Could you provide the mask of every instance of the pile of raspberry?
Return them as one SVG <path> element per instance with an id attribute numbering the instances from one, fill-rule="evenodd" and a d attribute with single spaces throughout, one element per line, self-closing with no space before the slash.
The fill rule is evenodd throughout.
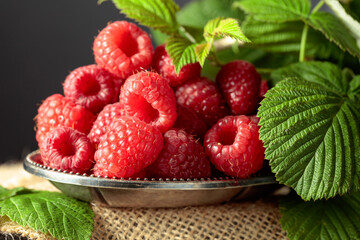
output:
<path id="1" fill-rule="evenodd" d="M 214 82 L 201 75 L 201 66 L 197 63 L 185 65 L 177 75 L 172 61 L 163 45 L 153 49 L 149 35 L 134 24 L 126 21 L 118 21 L 110 24 L 103 29 L 94 40 L 93 48 L 95 64 L 80 67 L 72 71 L 66 78 L 63 84 L 63 94 L 53 94 L 43 101 L 36 117 L 36 137 L 44 166 L 69 172 L 92 174 L 96 176 L 114 178 L 172 178 L 182 179 L 208 178 L 219 172 L 238 178 L 248 178 L 262 168 L 264 159 L 264 145 L 259 139 L 258 119 L 255 115 L 260 101 L 267 90 L 267 84 L 261 77 L 251 63 L 240 60 L 232 61 L 221 67 Z"/>

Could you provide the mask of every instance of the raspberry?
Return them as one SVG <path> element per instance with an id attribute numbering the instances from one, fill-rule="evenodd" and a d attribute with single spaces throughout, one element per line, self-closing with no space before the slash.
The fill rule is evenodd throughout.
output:
<path id="1" fill-rule="evenodd" d="M 119 103 L 110 104 L 104 107 L 103 109 L 98 115 L 88 135 L 89 138 L 96 148 L 98 144 L 99 144 L 101 136 L 102 136 L 106 133 L 108 128 L 113 120 L 114 119 L 125 115 L 122 105 L 118 102 Z"/>
<path id="2" fill-rule="evenodd" d="M 115 177 L 119 178 L 124 177 L 130 177 L 144 169 L 155 161 L 163 146 L 163 138 L 161 132 L 156 128 L 134 117 L 123 116 L 113 120 L 108 130 L 101 139 L 95 154 L 95 166 L 98 175 L 102 176 Z"/>
<path id="3" fill-rule="evenodd" d="M 77 173 L 83 173 L 88 171 L 92 166 L 94 162 L 94 150 L 92 145 L 90 141 L 85 134 L 71 128 L 67 127 L 59 126 L 50 131 L 46 136 L 43 141 L 41 145 L 40 150 L 43 162 L 45 166 L 66 171 Z"/>
<path id="4" fill-rule="evenodd" d="M 178 129 L 182 129 L 188 133 L 192 135 L 196 135 L 198 137 L 202 139 L 204 136 L 207 130 L 207 126 L 205 122 L 199 118 L 195 112 L 189 108 L 184 106 L 178 105 L 177 106 L 177 118 L 175 122 L 173 127 Z"/>
<path id="5" fill-rule="evenodd" d="M 227 174 L 228 175 L 240 178 L 246 178 L 248 177 L 262 168 L 264 157 L 264 149 L 262 141 L 259 138 L 258 125 L 250 118 L 241 114 L 240 116 L 226 116 L 225 118 L 221 119 L 206 133 L 204 141 L 204 146 L 206 154 L 210 157 L 210 161 L 214 164 L 217 169 Z"/>
<path id="6" fill-rule="evenodd" d="M 195 79 L 191 80 L 178 88 L 175 92 L 176 99 L 178 104 L 189 108 L 196 112 L 197 115 L 210 126 L 217 122 L 217 120 L 225 116 L 226 114 L 226 110 L 224 105 L 224 101 L 216 85 L 208 79 L 204 77 L 202 77 Z"/>
<path id="7" fill-rule="evenodd" d="M 260 98 L 264 98 L 265 95 L 269 89 L 268 83 L 267 80 L 261 80 L 260 89 L 259 94 Z"/>
<path id="8" fill-rule="evenodd" d="M 254 66 L 250 63 L 245 61 L 239 60 L 235 60 L 223 66 L 217 75 L 216 80 L 219 85 L 225 99 L 228 105 L 230 106 L 232 114 L 237 115 L 246 115 L 252 113 L 256 109 L 259 99 L 259 91 L 260 87 L 261 77 L 257 72 Z"/>
<path id="9" fill-rule="evenodd" d="M 126 21 L 117 21 L 110 24 L 101 31 L 96 38 L 93 45 L 93 51 L 95 56 L 95 60 L 98 65 L 106 69 L 110 72 L 124 79 L 126 78 L 135 72 L 142 69 L 146 69 L 150 66 L 152 59 L 152 43 L 147 33 L 142 30 L 134 24 Z"/>
<path id="10" fill-rule="evenodd" d="M 211 171 L 210 163 L 204 151 L 202 146 L 199 142 L 195 141 L 193 137 L 182 130 L 172 129 L 164 133 L 164 146 L 158 158 L 148 169 L 148 173 L 151 177 L 162 178 L 195 178 L 210 177 Z"/>
<path id="11" fill-rule="evenodd" d="M 91 65 L 80 67 L 71 72 L 67 77 L 63 85 L 64 93 L 65 97 L 82 106 L 94 113 L 98 112 L 106 105 L 113 102 L 116 98 L 116 96 L 120 93 L 115 91 L 115 83 L 114 78 L 118 83 L 119 81 L 116 76 L 110 73 L 106 70 L 99 67 L 95 64 Z"/>
<path id="12" fill-rule="evenodd" d="M 153 72 L 141 72 L 131 76 L 125 81 L 120 94 L 120 103 L 123 105 L 126 115 L 130 116 L 134 116 L 158 128 L 161 132 L 165 132 L 172 127 L 176 119 L 176 103 L 174 93 L 165 79 L 158 74 Z"/>
<path id="13" fill-rule="evenodd" d="M 200 76 L 201 71 L 201 67 L 199 63 L 188 64 L 182 67 L 178 75 L 176 74 L 174 64 L 173 66 L 172 60 L 168 54 L 166 50 L 164 45 L 161 45 L 156 48 L 154 52 L 152 64 L 152 68 L 156 71 L 167 80 L 168 80 L 171 87 L 175 87 L 182 84 L 191 78 L 196 78 Z"/>
<path id="14" fill-rule="evenodd" d="M 37 132 L 36 133 L 36 139 L 39 145 L 39 147 L 48 132 L 58 126 L 65 126 L 70 127 L 86 134 L 90 131 L 93 122 L 95 118 L 94 114 L 87 110 L 81 106 L 74 103 L 69 99 L 66 98 L 59 94 L 54 94 L 45 99 L 38 109 L 38 114 L 36 117 Z"/>

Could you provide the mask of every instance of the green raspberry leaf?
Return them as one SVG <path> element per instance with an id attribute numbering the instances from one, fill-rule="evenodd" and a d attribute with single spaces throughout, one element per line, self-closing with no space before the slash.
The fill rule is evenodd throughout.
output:
<path id="1" fill-rule="evenodd" d="M 247 37 L 251 39 L 252 43 L 252 46 L 271 52 L 284 53 L 298 53 L 300 50 L 301 34 L 305 24 L 301 21 L 296 21 L 280 23 L 262 22 L 256 20 L 249 16 L 242 24 L 242 29 Z M 306 47 L 306 56 L 313 56 L 322 58 L 337 57 L 341 55 L 341 50 L 334 44 L 328 41 L 320 32 L 310 28 L 309 30 Z"/>
<path id="2" fill-rule="evenodd" d="M 360 21 L 360 0 L 353 0 L 349 2 L 349 5 L 347 10 L 349 10 L 352 16 L 353 17 L 358 21 Z"/>
<path id="3" fill-rule="evenodd" d="M 357 102 L 357 105 L 360 109 L 360 75 L 357 75 L 352 79 L 350 83 L 349 93 L 350 98 L 356 102 Z"/>
<path id="4" fill-rule="evenodd" d="M 181 68 L 187 64 L 194 63 L 198 61 L 196 56 L 195 49 L 195 47 L 198 45 L 191 42 L 187 39 L 186 38 L 177 36 L 178 37 L 169 37 L 166 41 L 166 50 L 172 59 L 173 63 L 174 64 L 176 73 L 178 74 Z"/>
<path id="5" fill-rule="evenodd" d="M 281 81 L 266 94 L 258 113 L 260 120 L 260 138 L 264 143 L 266 149 L 265 154 L 278 181 L 291 187 L 305 200 L 327 198 L 331 198 L 338 194 L 342 195 L 351 191 L 360 189 L 360 125 L 360 111 L 356 103 L 347 96 L 349 85 L 343 78 L 342 71 L 335 65 L 329 63 L 315 62 L 306 62 L 292 65 L 292 69 L 288 70 L 288 79 Z M 296 69 L 296 74 L 291 73 Z"/>
<path id="6" fill-rule="evenodd" d="M 322 200 L 314 202 L 304 202 L 297 196 L 288 196 L 280 201 L 280 211 L 282 215 L 280 222 L 283 229 L 287 231 L 287 236 L 292 240 L 323 240 L 327 239 L 336 240 L 351 240 L 360 239 L 360 191 L 349 196 L 337 197 L 326 201 Z"/>
<path id="7" fill-rule="evenodd" d="M 310 15 L 308 22 L 313 28 L 323 33 L 327 37 L 329 41 L 333 42 L 337 45 L 343 50 L 348 52 L 352 55 L 360 58 L 360 50 L 357 44 L 355 39 L 349 31 L 341 21 L 333 15 L 329 13 L 325 12 L 317 12 Z"/>
<path id="8" fill-rule="evenodd" d="M 179 9 L 178 5 L 177 5 L 171 0 L 113 0 L 113 2 L 117 8 L 121 10 L 121 12 L 128 16 L 129 18 L 133 18 L 141 24 L 159 30 L 164 33 L 169 34 L 176 34 L 178 31 L 178 24 L 176 18 L 176 13 Z"/>
<path id="9" fill-rule="evenodd" d="M 23 194 L 32 192 L 32 191 L 23 187 L 19 187 L 11 189 L 7 189 L 0 186 L 0 200 L 4 200 L 8 198 L 12 197 L 19 194 Z"/>
<path id="10" fill-rule="evenodd" d="M 6 199 L 0 202 L 0 215 L 6 215 L 12 220 L 23 226 L 27 226 L 35 230 L 45 233 L 49 232 L 53 236 L 59 239 L 68 239 L 81 240 L 90 239 L 92 232 L 94 223 L 93 221 L 94 215 L 91 208 L 88 203 L 82 202 L 66 196 L 61 193 L 42 191 L 32 193 L 17 195 Z"/>
<path id="11" fill-rule="evenodd" d="M 232 18 L 225 18 L 219 17 L 209 21 L 205 26 L 204 29 L 204 36 L 208 43 L 209 42 L 214 42 L 212 41 L 216 38 L 229 37 L 235 39 L 246 42 L 250 42 L 250 41 L 243 33 L 240 28 L 237 20 Z"/>
<path id="12" fill-rule="evenodd" d="M 307 18 L 311 8 L 311 2 L 308 0 L 294 0 L 290 1 L 286 0 L 242 0 L 235 3 L 234 2 L 234 6 L 239 7 L 248 14 L 253 16 L 257 20 L 267 22 L 282 22 L 299 20 Z"/>
<path id="13" fill-rule="evenodd" d="M 296 63 L 286 67 L 280 68 L 272 72 L 272 76 L 277 82 L 285 78 L 290 77 L 294 77 L 301 78 L 307 81 L 316 83 L 322 85 L 326 89 L 330 91 L 334 89 L 341 94 L 346 94 L 348 86 L 347 79 L 343 78 L 343 74 L 341 70 L 335 65 L 331 63 L 327 62 L 318 62 L 315 61 L 311 62 Z"/>
<path id="14" fill-rule="evenodd" d="M 211 43 L 201 43 L 203 44 L 198 44 L 195 48 L 195 52 L 196 56 L 199 61 L 200 65 L 203 67 L 204 64 L 207 56 L 208 56 L 211 49 L 212 45 Z"/>

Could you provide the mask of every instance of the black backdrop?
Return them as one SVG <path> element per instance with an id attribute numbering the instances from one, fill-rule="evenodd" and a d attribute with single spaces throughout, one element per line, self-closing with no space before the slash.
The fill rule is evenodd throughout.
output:
<path id="1" fill-rule="evenodd" d="M 110 1 L 98 5 L 96 0 L 64 0 L 60 1 L 48 0 L 30 0 L 6 1 L 2 0 L 0 4 L 0 97 L 1 109 L 0 132 L 0 162 L 22 159 L 28 152 L 38 148 L 35 140 L 34 123 L 33 119 L 36 114 L 39 102 L 54 93 L 62 93 L 62 83 L 70 71 L 80 66 L 93 63 L 92 44 L 94 38 L 101 29 L 110 21 L 125 19 Z M 183 5 L 187 0 L 177 0 L 178 4 Z"/>

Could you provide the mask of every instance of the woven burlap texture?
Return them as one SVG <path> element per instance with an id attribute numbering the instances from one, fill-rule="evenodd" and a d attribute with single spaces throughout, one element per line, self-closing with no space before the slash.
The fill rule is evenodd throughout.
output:
<path id="1" fill-rule="evenodd" d="M 203 239 L 239 240 L 237 239 L 251 240 L 286 239 L 286 233 L 282 231 L 279 223 L 280 215 L 277 205 L 271 201 L 259 200 L 254 202 L 249 202 L 229 203 L 218 205 L 179 208 L 163 209 L 129 208 L 109 208 L 91 204 L 95 214 L 95 223 L 92 239 L 96 240 L 109 239 Z M 17 164 L 12 166 L 0 166 L 0 181 L 4 187 L 13 187 L 22 186 L 35 189 L 57 191 L 47 180 L 30 175 L 22 169 L 22 165 Z M 16 233 L 32 239 L 51 239 L 49 236 L 18 225 L 5 218 L 0 221 L 1 232 Z"/>

